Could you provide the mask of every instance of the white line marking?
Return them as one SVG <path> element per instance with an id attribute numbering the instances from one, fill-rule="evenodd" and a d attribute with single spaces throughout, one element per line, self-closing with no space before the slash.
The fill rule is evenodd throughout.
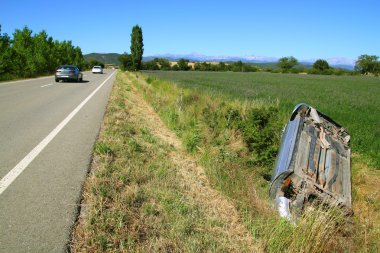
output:
<path id="1" fill-rule="evenodd" d="M 55 84 L 47 84 L 39 87 L 41 87 L 41 88 L 53 85 Z"/>
<path id="2" fill-rule="evenodd" d="M 115 70 L 102 84 L 98 87 L 84 100 L 80 104 L 47 136 L 34 148 L 6 175 L 0 180 L 0 195 L 6 190 L 8 186 L 12 184 L 12 183 L 40 153 L 54 138 L 70 121 L 80 110 L 97 92 L 116 72 Z"/>

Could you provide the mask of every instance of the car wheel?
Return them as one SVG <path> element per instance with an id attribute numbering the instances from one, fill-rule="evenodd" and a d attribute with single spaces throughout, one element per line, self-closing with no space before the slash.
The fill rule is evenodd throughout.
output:
<path id="1" fill-rule="evenodd" d="M 59 79 L 55 79 L 55 82 L 59 82 Z"/>

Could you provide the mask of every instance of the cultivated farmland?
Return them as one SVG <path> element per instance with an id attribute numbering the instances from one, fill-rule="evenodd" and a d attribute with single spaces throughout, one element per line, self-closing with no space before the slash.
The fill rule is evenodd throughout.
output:
<path id="1" fill-rule="evenodd" d="M 278 100 L 281 120 L 284 125 L 296 103 L 306 103 L 327 114 L 347 129 L 351 135 L 351 144 L 354 152 L 358 152 L 368 158 L 370 164 L 378 169 L 380 168 L 380 102 L 379 98 L 380 92 L 380 79 L 375 77 L 359 76 L 332 76 L 310 75 L 280 74 L 264 73 L 260 72 L 254 73 L 212 72 L 184 72 L 162 71 L 146 71 L 145 74 L 150 76 L 173 81 L 181 87 L 192 88 L 202 92 L 214 93 L 234 99 L 243 100 L 260 99 L 271 102 Z"/>

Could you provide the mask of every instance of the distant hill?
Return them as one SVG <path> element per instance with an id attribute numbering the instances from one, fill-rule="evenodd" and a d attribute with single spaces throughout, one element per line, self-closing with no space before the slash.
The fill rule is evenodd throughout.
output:
<path id="1" fill-rule="evenodd" d="M 85 60 L 88 61 L 91 59 L 93 59 L 101 62 L 105 64 L 114 64 L 118 65 L 119 64 L 119 60 L 118 59 L 121 54 L 117 53 L 89 53 L 91 54 L 87 54 L 83 55 Z M 146 56 L 148 57 L 143 57 L 143 60 L 144 62 L 154 60 L 152 59 L 157 58 L 154 56 Z"/>
<path id="2" fill-rule="evenodd" d="M 83 55 L 85 60 L 88 61 L 91 59 L 93 59 L 101 62 L 105 64 L 114 64 L 118 65 L 119 64 L 119 60 L 118 59 L 121 54 L 117 53 L 89 53 L 91 54 L 87 54 Z M 158 58 L 155 56 L 146 56 L 148 57 L 143 57 L 143 60 L 144 62 L 153 60 L 154 58 Z M 173 60 L 169 58 L 168 58 L 168 60 Z"/>
<path id="3" fill-rule="evenodd" d="M 88 61 L 91 59 L 93 59 L 101 62 L 105 64 L 119 64 L 118 57 L 119 59 L 120 54 L 116 53 L 92 53 L 84 55 L 85 60 Z"/>

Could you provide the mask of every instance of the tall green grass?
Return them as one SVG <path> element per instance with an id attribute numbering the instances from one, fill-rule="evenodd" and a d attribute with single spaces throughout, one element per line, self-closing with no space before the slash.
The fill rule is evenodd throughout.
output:
<path id="1" fill-rule="evenodd" d="M 352 136 L 351 140 L 352 150 L 366 156 L 370 164 L 380 169 L 380 78 L 363 76 L 329 76 L 289 74 L 256 73 L 210 72 L 182 72 L 160 71 L 143 72 L 151 78 L 158 78 L 173 81 L 180 87 L 195 89 L 200 93 L 219 94 L 234 99 L 252 100 L 261 99 L 269 101 L 278 101 L 280 118 L 282 124 L 286 123 L 291 112 L 295 105 L 299 103 L 306 103 L 327 114 L 347 129 Z"/>
<path id="2" fill-rule="evenodd" d="M 340 251 L 353 252 L 355 247 L 344 241 L 352 239 L 347 236 L 350 232 L 341 230 L 353 229 L 353 225 L 347 225 L 348 220 L 338 208 L 327 209 L 321 206 L 308 207 L 311 209 L 306 209 L 302 217 L 298 220 L 297 224 L 293 224 L 286 220 L 276 221 L 269 226 L 266 227 L 265 235 L 266 239 L 266 250 L 270 252 L 328 252 Z"/>

